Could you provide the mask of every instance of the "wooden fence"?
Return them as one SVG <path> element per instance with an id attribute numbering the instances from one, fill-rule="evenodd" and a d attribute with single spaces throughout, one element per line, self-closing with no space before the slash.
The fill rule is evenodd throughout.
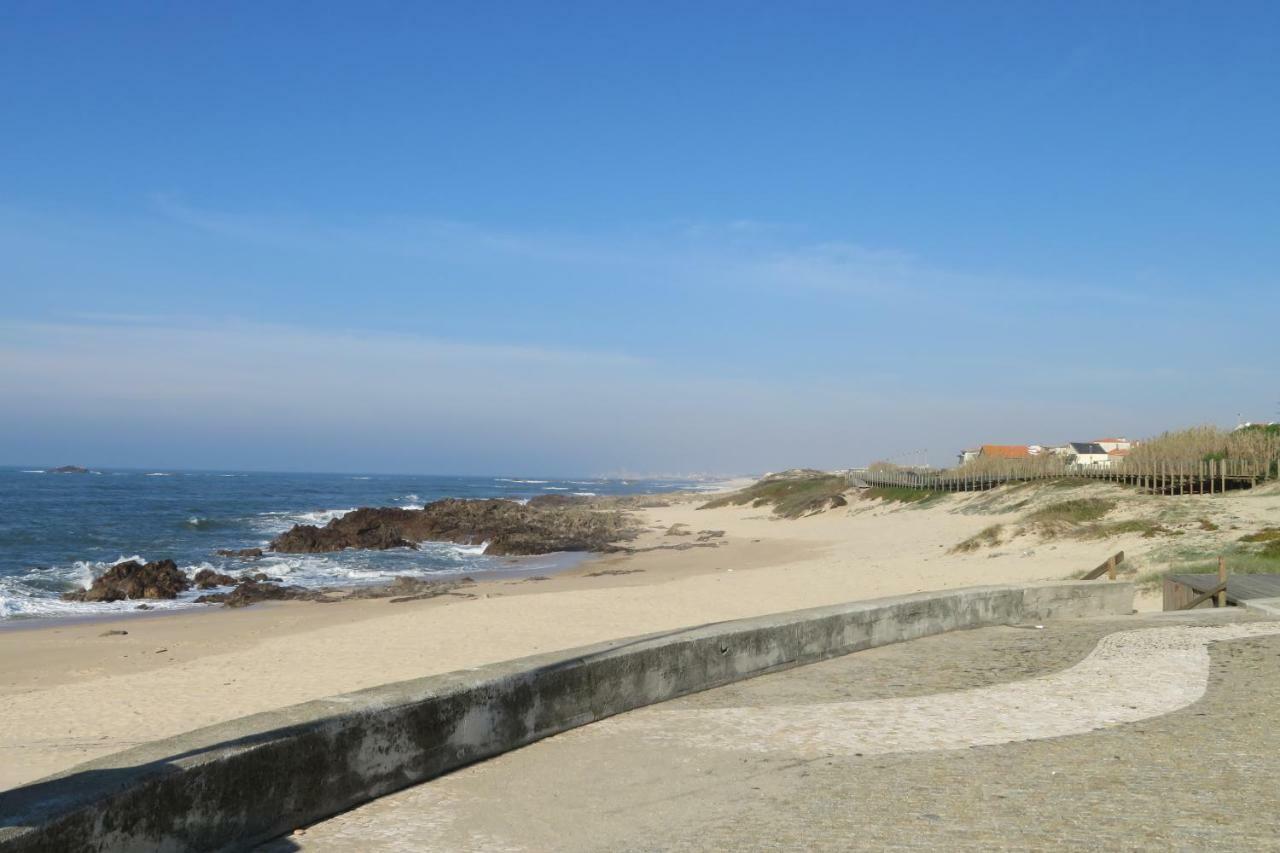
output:
<path id="1" fill-rule="evenodd" d="M 1280 476 L 1280 459 L 1240 459 L 1203 460 L 1197 463 L 1121 463 L 1110 466 L 1091 466 L 1073 465 L 1051 466 L 1037 464 L 1020 467 L 1015 463 L 1003 471 L 966 470 L 965 466 L 944 470 L 901 468 L 872 471 L 855 471 L 849 475 L 855 486 L 892 487 L 951 492 L 984 491 L 1004 484 L 1066 479 L 1087 479 L 1128 485 L 1151 493 L 1173 495 L 1212 494 L 1252 487 Z"/>

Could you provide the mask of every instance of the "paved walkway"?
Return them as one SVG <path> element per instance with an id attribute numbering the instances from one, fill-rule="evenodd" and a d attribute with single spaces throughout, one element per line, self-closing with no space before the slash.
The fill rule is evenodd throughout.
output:
<path id="1" fill-rule="evenodd" d="M 657 850 L 1232 849 L 1280 849 L 1280 621 L 1263 621 L 1233 608 L 1229 611 L 1066 622 L 961 632 L 868 651 L 646 708 L 558 736 L 374 802 L 267 846 L 266 850 L 427 850 L 450 851 Z"/>

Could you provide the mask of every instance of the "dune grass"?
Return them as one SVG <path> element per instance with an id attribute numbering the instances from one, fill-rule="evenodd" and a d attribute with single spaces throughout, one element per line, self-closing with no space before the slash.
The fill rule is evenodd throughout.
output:
<path id="1" fill-rule="evenodd" d="M 894 486 L 877 486 L 864 490 L 861 494 L 862 498 L 870 500 L 880 500 L 908 504 L 923 504 L 935 501 L 945 496 L 945 492 Z"/>
<path id="2" fill-rule="evenodd" d="M 988 527 L 950 548 L 951 553 L 968 553 L 984 547 L 992 547 L 1001 543 L 1004 529 L 1003 525 L 997 524 Z"/>
<path id="3" fill-rule="evenodd" d="M 1032 512 L 1025 517 L 1027 522 L 1050 525 L 1076 525 L 1098 521 L 1114 509 L 1117 501 L 1097 498 L 1083 498 L 1064 501 L 1048 505 Z"/>
<path id="4" fill-rule="evenodd" d="M 1082 525 L 1072 534 L 1078 538 L 1087 539 L 1104 539 L 1134 533 L 1140 534 L 1145 538 L 1154 538 L 1158 536 L 1176 536 L 1183 535 L 1183 531 L 1176 530 L 1166 527 L 1158 522 L 1147 519 L 1132 519 L 1123 521 Z"/>
<path id="5" fill-rule="evenodd" d="M 784 518 L 796 518 L 847 504 L 844 493 L 848 488 L 846 477 L 835 475 L 817 475 L 792 478 L 775 478 L 762 480 L 744 489 L 714 499 L 703 505 L 700 509 L 711 509 L 729 506 L 749 504 L 757 508 L 772 504 L 774 513 Z"/>

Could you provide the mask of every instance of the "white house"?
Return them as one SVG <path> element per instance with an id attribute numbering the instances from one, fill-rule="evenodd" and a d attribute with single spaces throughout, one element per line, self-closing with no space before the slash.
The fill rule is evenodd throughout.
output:
<path id="1" fill-rule="evenodd" d="M 1125 438 L 1114 438 L 1102 438 L 1094 440 L 1092 443 L 1102 447 L 1104 451 L 1109 452 L 1118 450 L 1125 451 L 1130 450 L 1135 443 Z"/>
<path id="2" fill-rule="evenodd" d="M 1105 467 L 1111 465 L 1111 457 L 1101 444 L 1096 442 L 1071 442 L 1068 446 L 1070 447 L 1072 456 L 1071 463 L 1076 465 Z"/>

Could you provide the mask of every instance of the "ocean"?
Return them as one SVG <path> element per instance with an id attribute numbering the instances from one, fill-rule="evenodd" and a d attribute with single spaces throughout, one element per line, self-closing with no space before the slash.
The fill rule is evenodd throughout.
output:
<path id="1" fill-rule="evenodd" d="M 535 573 L 560 569 L 582 557 L 551 555 L 519 559 L 487 557 L 482 548 L 423 542 L 419 550 L 359 551 L 304 555 L 270 554 L 256 560 L 216 556 L 216 550 L 264 547 L 271 538 L 298 523 L 321 524 L 359 506 L 417 507 L 442 497 L 527 499 L 542 494 L 613 495 L 703 488 L 701 483 L 679 480 L 642 480 L 265 473 L 159 470 L 95 470 L 90 473 L 58 473 L 36 468 L 0 468 L 0 621 L 133 611 L 139 602 L 77 603 L 61 601 L 61 592 L 87 587 L 94 577 L 124 559 L 147 561 L 171 558 L 190 575 L 205 567 L 232 574 L 252 569 L 306 587 L 374 585 L 401 575 L 434 578 L 519 571 Z M 201 593 L 193 590 L 172 601 L 149 601 L 156 609 L 202 607 L 191 601 Z"/>

